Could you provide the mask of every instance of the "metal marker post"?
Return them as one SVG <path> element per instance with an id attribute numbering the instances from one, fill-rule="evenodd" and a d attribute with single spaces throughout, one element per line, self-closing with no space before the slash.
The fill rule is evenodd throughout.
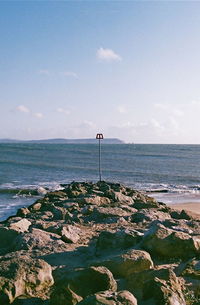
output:
<path id="1" fill-rule="evenodd" d="M 101 142 L 100 142 L 103 138 L 103 134 L 97 134 L 96 136 L 96 140 L 97 138 L 99 141 L 99 181 L 101 181 Z"/>

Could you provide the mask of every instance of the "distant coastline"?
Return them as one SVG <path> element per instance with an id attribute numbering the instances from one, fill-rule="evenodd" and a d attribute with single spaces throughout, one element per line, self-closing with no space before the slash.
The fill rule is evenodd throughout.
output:
<path id="1" fill-rule="evenodd" d="M 55 139 L 50 139 L 32 140 L 26 140 L 8 139 L 0 139 L 0 143 L 10 144 L 17 143 L 22 143 L 49 144 L 97 144 L 98 142 L 98 140 L 92 138 L 80 139 L 73 139 L 57 138 L 53 138 Z M 117 138 L 105 138 L 107 139 L 103 139 L 102 143 L 105 144 L 125 144 L 125 142 Z"/>

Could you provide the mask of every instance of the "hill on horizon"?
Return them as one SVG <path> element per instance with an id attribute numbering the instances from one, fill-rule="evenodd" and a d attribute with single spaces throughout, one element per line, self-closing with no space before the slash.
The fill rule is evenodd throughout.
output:
<path id="1" fill-rule="evenodd" d="M 32 140 L 23 140 L 11 139 L 7 138 L 9 139 L 0 139 L 0 143 L 34 143 L 38 144 L 42 143 L 51 144 L 97 144 L 99 140 L 91 138 L 81 139 L 70 139 L 60 138 L 50 139 Z M 102 140 L 102 144 L 125 144 L 125 142 L 117 138 L 107 138 Z"/>

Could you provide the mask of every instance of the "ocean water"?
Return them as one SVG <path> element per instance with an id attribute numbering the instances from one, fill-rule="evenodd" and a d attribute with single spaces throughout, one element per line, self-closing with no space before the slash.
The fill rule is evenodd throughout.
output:
<path id="1" fill-rule="evenodd" d="M 32 203 L 38 198 L 42 196 L 43 189 L 54 190 L 60 188 L 60 184 L 75 181 L 98 181 L 98 145 L 92 144 L 23 144 L 0 144 L 0 221 L 15 213 L 19 207 L 26 206 Z M 160 201 L 170 204 L 181 202 L 200 202 L 200 145 L 166 145 L 134 144 L 111 144 L 109 145 L 102 145 L 101 155 L 102 165 L 102 180 L 120 182 L 137 189 L 149 192 Z"/>

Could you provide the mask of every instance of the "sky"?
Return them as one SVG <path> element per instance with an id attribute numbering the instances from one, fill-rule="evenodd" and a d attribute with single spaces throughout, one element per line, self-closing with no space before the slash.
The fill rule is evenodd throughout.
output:
<path id="1" fill-rule="evenodd" d="M 27 139 L 67 138 L 94 138 L 99 131 L 107 138 L 117 137 L 128 143 L 155 143 L 200 144 L 200 2 L 182 1 L 75 1 L 0 1 L 0 138 Z"/>

